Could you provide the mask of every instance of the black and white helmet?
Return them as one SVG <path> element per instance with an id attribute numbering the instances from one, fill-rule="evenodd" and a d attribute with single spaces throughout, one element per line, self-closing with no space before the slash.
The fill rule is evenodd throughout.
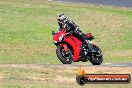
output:
<path id="1" fill-rule="evenodd" d="M 64 14 L 60 14 L 57 19 L 58 20 L 58 24 L 62 27 L 64 27 L 66 24 L 68 20 L 68 19 Z"/>
<path id="2" fill-rule="evenodd" d="M 57 19 L 59 21 L 64 21 L 64 22 L 68 20 L 66 16 L 64 14 L 60 14 Z"/>

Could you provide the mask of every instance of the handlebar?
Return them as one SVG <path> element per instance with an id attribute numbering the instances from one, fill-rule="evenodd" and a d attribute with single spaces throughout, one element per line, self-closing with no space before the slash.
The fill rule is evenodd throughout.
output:
<path id="1" fill-rule="evenodd" d="M 56 34 L 54 33 L 56 32 L 52 31 L 52 35 Z"/>

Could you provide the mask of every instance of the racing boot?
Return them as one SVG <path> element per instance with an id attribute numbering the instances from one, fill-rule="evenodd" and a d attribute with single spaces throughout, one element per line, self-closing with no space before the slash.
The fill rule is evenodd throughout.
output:
<path id="1" fill-rule="evenodd" d="M 84 42 L 86 46 L 87 46 L 90 51 L 90 52 L 95 53 L 97 51 L 95 51 L 90 43 L 90 39 L 89 41 L 87 37 L 87 40 L 86 37 Z"/>

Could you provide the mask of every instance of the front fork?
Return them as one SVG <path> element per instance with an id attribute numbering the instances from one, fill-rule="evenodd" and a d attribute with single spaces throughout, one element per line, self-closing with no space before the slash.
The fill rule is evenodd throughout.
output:
<path id="1" fill-rule="evenodd" d="M 64 50 L 66 52 L 67 55 L 69 53 L 70 49 L 68 48 L 67 44 L 60 44 L 60 46 L 64 47 Z M 74 56 L 72 52 L 72 57 L 74 58 Z M 73 52 L 73 51 L 72 51 Z"/>
<path id="2" fill-rule="evenodd" d="M 60 44 L 60 46 L 64 47 L 64 50 L 66 53 L 69 49 L 66 44 Z"/>

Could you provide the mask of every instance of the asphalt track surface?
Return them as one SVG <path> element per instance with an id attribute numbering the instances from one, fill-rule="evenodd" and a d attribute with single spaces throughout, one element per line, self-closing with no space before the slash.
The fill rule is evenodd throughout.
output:
<path id="1" fill-rule="evenodd" d="M 89 65 L 89 63 L 87 64 L 66 64 L 68 65 L 64 64 L 36 64 L 34 65 L 45 66 L 51 66 L 56 67 L 60 66 L 67 67 L 78 67 L 80 65 L 84 66 L 88 66 L 93 67 L 93 66 L 102 67 L 132 67 L 132 62 L 127 62 L 125 63 L 106 63 L 99 65 Z"/>
<path id="2" fill-rule="evenodd" d="M 77 67 L 81 65 L 82 66 L 95 67 L 132 67 L 132 62 L 116 63 L 103 63 L 100 65 L 94 65 L 87 63 L 88 64 L 84 63 L 86 64 L 81 63 L 83 64 L 79 64 L 76 62 L 72 64 L 60 64 L 62 63 L 58 64 L 25 64 L 27 63 L 23 64 L 25 63 L 19 64 L 20 63 L 15 64 L 11 63 L 12 64 L 0 64 L 0 68 L 2 66 L 9 66 L 7 65 L 11 66 L 15 66 L 13 65 L 20 66 L 18 65 L 22 66 L 20 65 L 25 66 L 34 66 L 47 67 L 47 66 L 52 67 Z"/>
<path id="3" fill-rule="evenodd" d="M 0 68 L 2 66 L 3 67 L 4 66 L 17 67 L 35 67 L 33 66 L 42 67 L 66 67 L 64 68 L 69 67 L 76 67 L 80 66 L 91 67 L 104 67 L 102 68 L 107 67 L 128 67 L 132 68 L 132 62 L 118 63 L 104 63 L 100 65 L 93 65 L 88 63 L 86 64 L 81 63 L 83 64 L 79 64 L 75 62 L 76 63 L 70 64 L 60 64 L 62 63 L 58 64 L 25 64 L 27 63 L 23 64 L 25 63 L 21 64 L 17 64 L 19 63 L 15 64 L 11 63 L 12 64 L 0 64 Z"/>
<path id="4" fill-rule="evenodd" d="M 72 3 L 70 2 L 75 3 L 86 3 L 91 4 L 104 5 L 112 6 L 123 7 L 132 7 L 132 0 L 53 0 L 53 1 L 65 2 L 69 2 Z M 52 1 L 52 0 L 48 0 L 48 1 Z"/>

